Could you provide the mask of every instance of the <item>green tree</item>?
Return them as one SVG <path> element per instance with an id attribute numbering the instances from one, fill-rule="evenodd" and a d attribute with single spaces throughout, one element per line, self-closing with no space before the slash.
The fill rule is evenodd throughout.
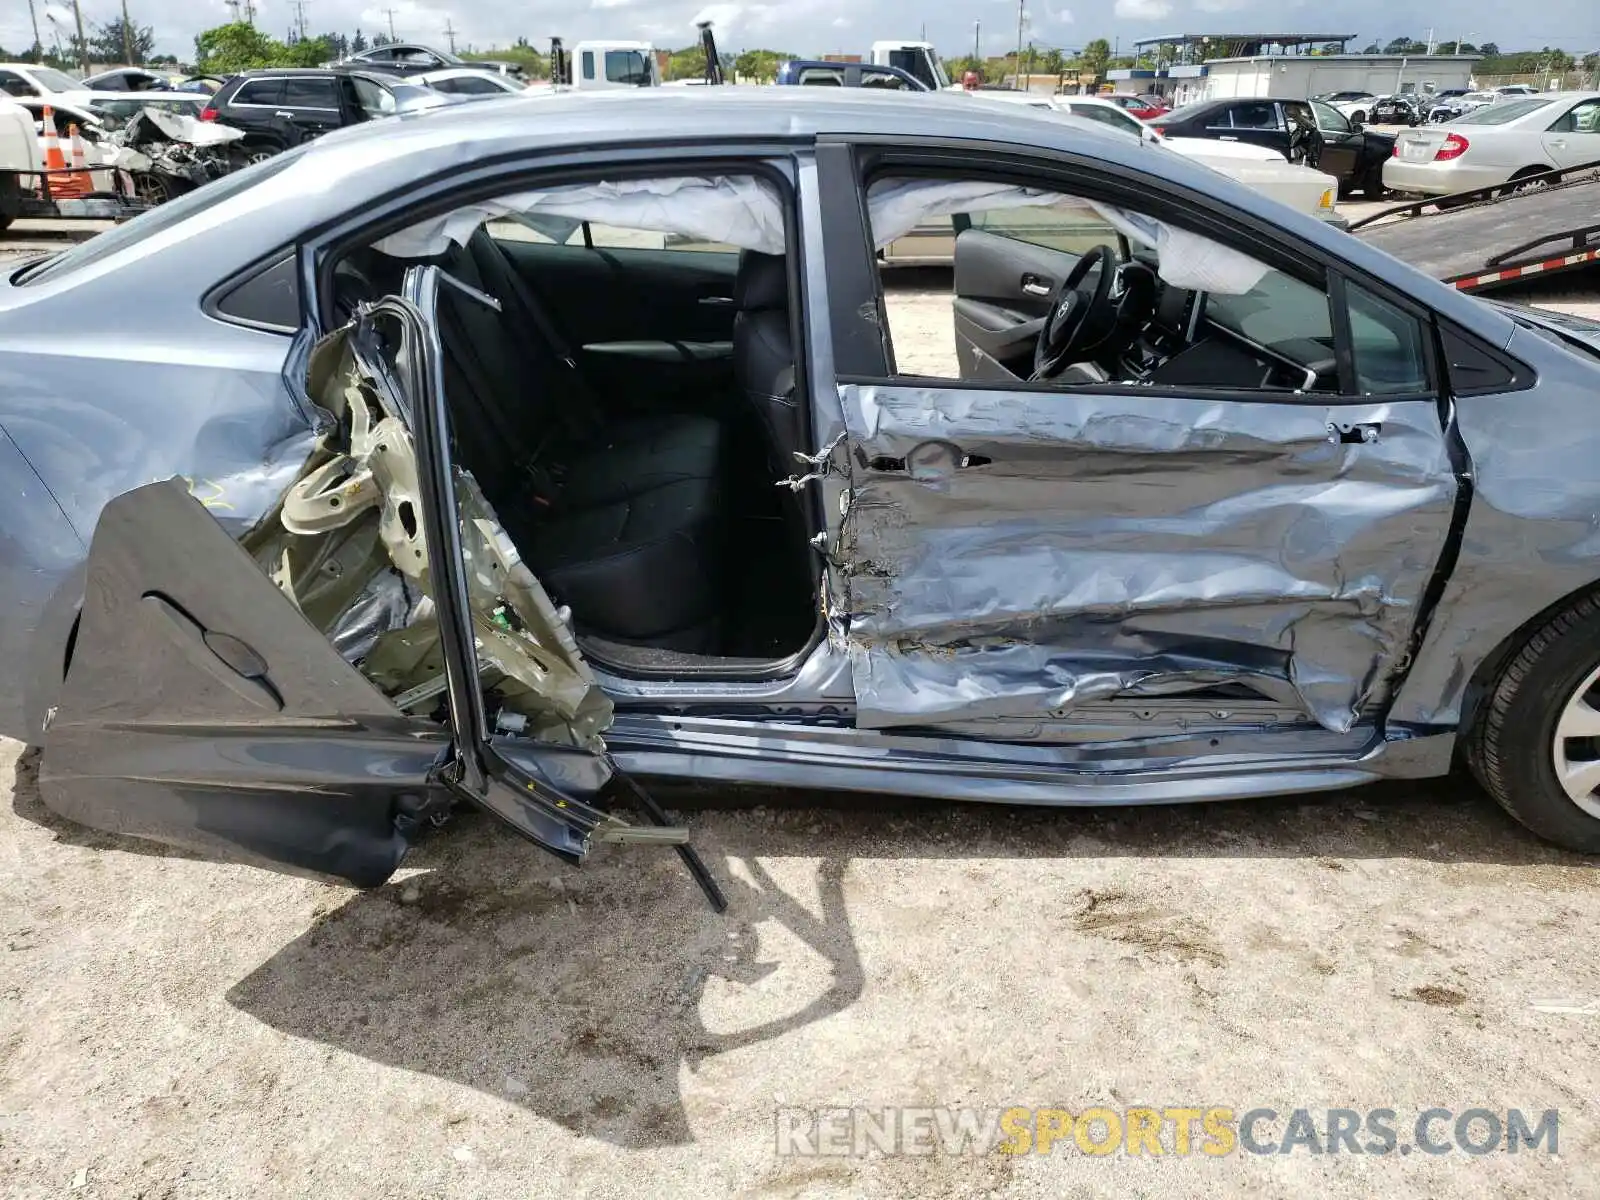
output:
<path id="1" fill-rule="evenodd" d="M 288 52 L 286 47 L 246 22 L 235 22 L 204 31 L 195 38 L 197 72 L 209 74 L 228 74 L 255 68 L 289 65 L 283 61 Z"/>
<path id="2" fill-rule="evenodd" d="M 778 68 L 782 62 L 796 57 L 794 54 L 766 49 L 747 50 L 736 56 L 733 65 L 733 77 L 741 79 L 753 79 L 761 83 L 769 83 L 775 80 Z"/>
<path id="3" fill-rule="evenodd" d="M 358 26 L 353 36 L 350 40 L 349 46 L 351 54 L 358 54 L 368 49 L 368 41 Z"/>
<path id="4" fill-rule="evenodd" d="M 704 78 L 706 61 L 703 49 L 699 44 L 670 52 L 665 78 L 670 81 L 675 80 Z"/>
<path id="5" fill-rule="evenodd" d="M 1489 42 L 1483 44 L 1479 49 L 1480 53 L 1487 57 L 1495 57 L 1500 55 L 1501 51 L 1497 44 L 1493 42 Z"/>
<path id="6" fill-rule="evenodd" d="M 306 67 L 316 67 L 337 57 L 337 52 L 326 34 L 320 37 L 300 39 L 291 45 L 280 47 L 281 53 L 278 61 L 268 64 L 275 66 Z"/>
<path id="7" fill-rule="evenodd" d="M 1111 47 L 1107 39 L 1098 38 L 1089 42 L 1083 49 L 1082 58 L 1085 72 L 1092 72 L 1098 80 L 1104 73 L 1111 58 Z"/>
<path id="8" fill-rule="evenodd" d="M 148 61 L 154 46 L 154 29 L 129 21 L 125 31 L 123 19 L 119 16 L 110 21 L 93 26 L 88 42 L 91 59 L 101 62 L 140 65 Z"/>
<path id="9" fill-rule="evenodd" d="M 492 48 L 481 51 L 468 51 L 460 55 L 465 61 L 493 60 L 513 62 L 520 65 L 528 79 L 543 79 L 548 77 L 549 69 L 546 57 L 528 43 L 525 39 L 519 38 L 517 42 L 508 48 Z"/>
<path id="10" fill-rule="evenodd" d="M 1374 55 L 1382 53 L 1382 47 L 1378 42 L 1374 41 L 1367 46 L 1363 52 L 1365 54 Z"/>

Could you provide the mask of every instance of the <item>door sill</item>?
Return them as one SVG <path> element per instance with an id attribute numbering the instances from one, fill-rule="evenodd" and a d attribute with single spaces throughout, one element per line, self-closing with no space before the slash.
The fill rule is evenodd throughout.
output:
<path id="1" fill-rule="evenodd" d="M 792 654 L 776 659 L 742 658 L 681 652 L 616 642 L 590 634 L 578 634 L 576 641 L 585 658 L 598 668 L 620 678 L 636 680 L 696 680 L 742 682 L 766 682 L 794 675 L 826 635 L 826 626 L 820 615 L 810 637 L 804 645 Z"/>

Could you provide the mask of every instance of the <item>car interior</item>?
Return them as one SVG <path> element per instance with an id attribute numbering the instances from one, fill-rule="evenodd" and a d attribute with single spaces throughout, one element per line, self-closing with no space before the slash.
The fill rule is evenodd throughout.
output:
<path id="1" fill-rule="evenodd" d="M 524 216 L 506 207 L 455 214 L 449 240 L 384 239 L 341 260 L 336 266 L 334 308 L 347 318 L 360 302 L 399 292 L 406 268 L 431 262 L 466 289 L 444 286 L 439 297 L 439 325 L 454 464 L 472 475 L 500 525 L 556 603 L 568 608 L 585 654 L 619 673 L 708 672 L 759 675 L 806 649 L 818 631 L 820 577 L 800 499 L 779 481 L 800 472 L 794 455 L 812 452 L 793 348 L 789 264 L 782 250 L 782 209 L 758 249 L 674 233 L 675 219 L 626 218 L 627 203 L 599 184 L 590 207 L 568 204 L 562 217 Z M 645 207 L 686 209 L 704 196 L 645 196 Z"/>
<path id="2" fill-rule="evenodd" d="M 1341 390 L 1330 301 L 1325 284 L 1310 282 L 1210 240 L 1137 213 L 1054 192 L 984 182 L 882 178 L 868 190 L 875 240 L 881 248 L 907 233 L 907 223 L 950 219 L 955 237 L 952 309 L 957 379 L 987 384 L 1110 385 L 1296 394 L 1337 393 Z M 1352 286 L 1348 310 L 1360 389 L 1369 394 L 1413 393 L 1425 388 L 1424 353 L 1417 321 L 1380 299 Z"/>

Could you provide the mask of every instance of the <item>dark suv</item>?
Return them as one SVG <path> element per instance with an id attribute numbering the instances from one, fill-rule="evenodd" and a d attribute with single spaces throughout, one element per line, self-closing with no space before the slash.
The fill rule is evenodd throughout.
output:
<path id="1" fill-rule="evenodd" d="M 374 118 L 448 104 L 450 98 L 390 75 L 336 69 L 272 69 L 251 71 L 230 78 L 200 111 L 200 120 L 220 122 L 246 132 L 239 148 L 251 161 L 285 150 L 329 131 Z"/>

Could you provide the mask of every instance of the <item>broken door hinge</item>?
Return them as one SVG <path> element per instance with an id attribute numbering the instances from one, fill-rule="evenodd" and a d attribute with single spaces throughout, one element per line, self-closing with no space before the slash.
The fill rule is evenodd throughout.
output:
<path id="1" fill-rule="evenodd" d="M 810 468 L 806 473 L 777 481 L 776 486 L 798 492 L 809 483 L 819 481 L 833 473 L 832 458 L 833 454 L 846 438 L 846 433 L 842 432 L 816 455 L 807 455 L 799 451 L 792 452 L 795 461 Z"/>
<path id="2" fill-rule="evenodd" d="M 1329 442 L 1337 444 L 1349 444 L 1372 443 L 1378 441 L 1381 428 L 1380 423 L 1359 423 L 1347 424 L 1331 422 L 1326 425 Z"/>

